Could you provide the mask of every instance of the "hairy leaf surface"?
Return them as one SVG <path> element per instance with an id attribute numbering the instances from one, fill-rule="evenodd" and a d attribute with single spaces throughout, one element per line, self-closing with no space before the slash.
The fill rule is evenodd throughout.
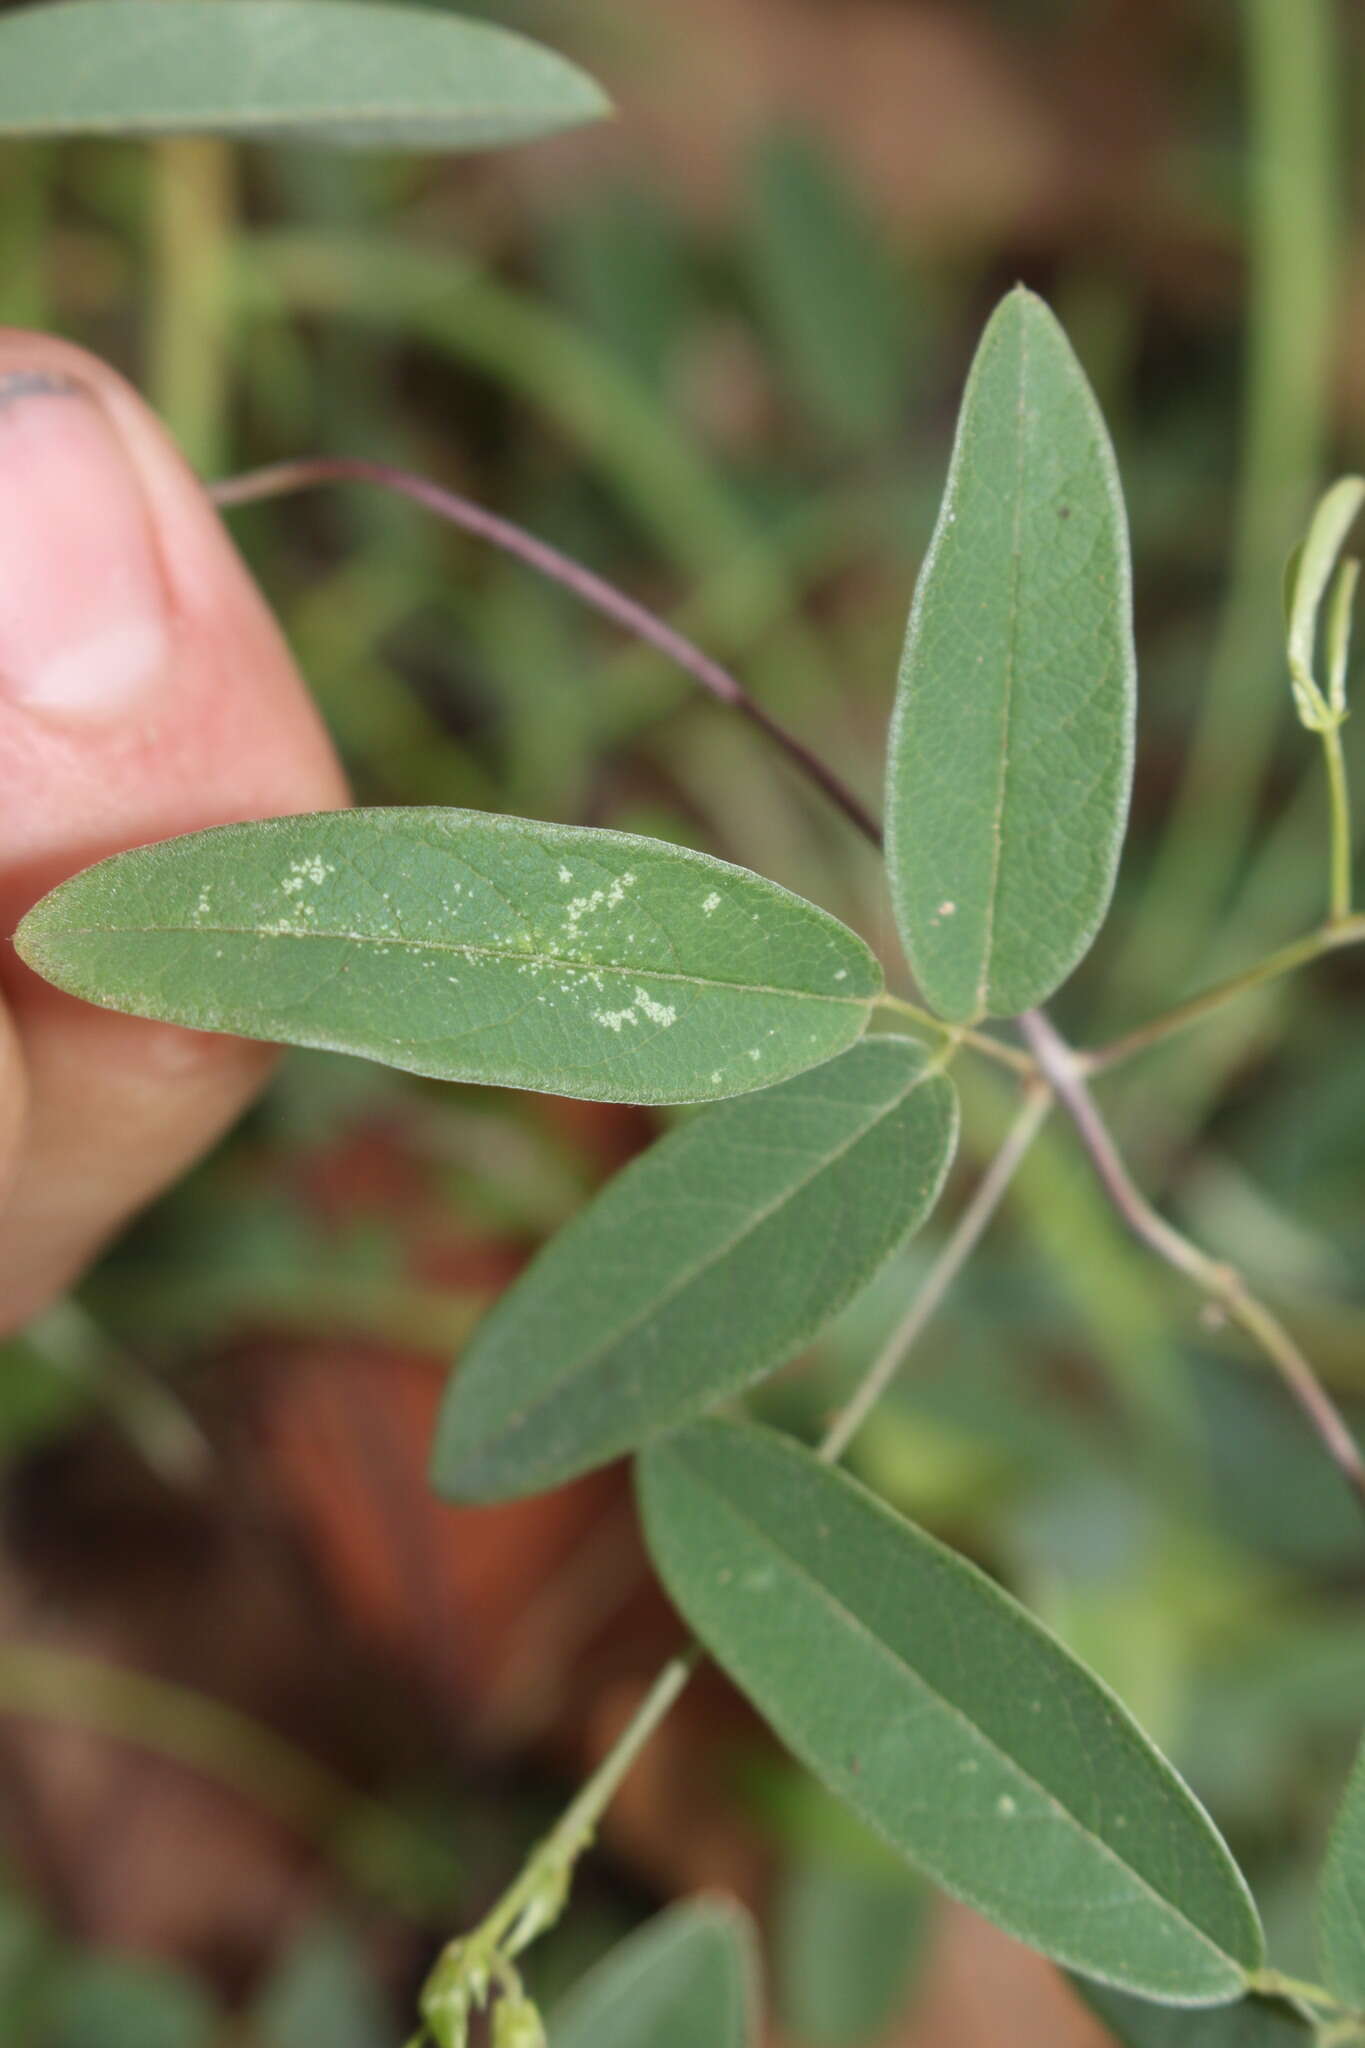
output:
<path id="1" fill-rule="evenodd" d="M 459 1498 L 489 1500 L 546 1488 L 634 1447 L 660 1431 L 696 1416 L 785 1362 L 841 1309 L 927 1214 L 942 1186 L 957 1132 L 955 1091 L 919 1046 L 880 1035 L 775 1088 L 718 1106 L 673 1132 L 619 1174 L 586 1210 L 552 1240 L 481 1325 L 456 1370 L 438 1433 L 431 1476 L 438 1490 Z"/>
<path id="2" fill-rule="evenodd" d="M 869 949 L 835 919 L 772 883 L 708 856 L 634 835 L 549 825 L 461 810 L 392 809 L 318 814 L 223 827 L 117 855 L 61 885 L 30 912 L 15 941 L 26 961 L 59 986 L 98 1004 L 207 1030 L 354 1053 L 420 1074 L 604 1100 L 655 1103 L 713 1099 L 757 1089 L 832 1057 L 861 1035 L 882 979 Z"/>
<path id="3" fill-rule="evenodd" d="M 1032 1946 L 1088 1975 L 1174 2004 L 1213 2004 L 1238 1998 L 1261 1955 L 1260 1929 L 1246 1886 L 1207 1816 L 1115 1698 L 1011 1598 L 978 1571 L 797 1444 L 755 1428 L 707 1420 L 655 1445 L 641 1457 L 642 1502 L 648 1543 L 668 1590 L 691 1626 L 801 1760 L 935 1881 Z"/>
<path id="4" fill-rule="evenodd" d="M 1044 303 L 1021 288 L 1006 297 L 986 328 L 967 384 L 945 496 L 911 611 L 892 735 L 887 806 L 888 871 L 902 937 L 922 991 L 939 1014 L 956 1021 L 1017 1014 L 1050 996 L 1090 947 L 1112 893 L 1131 787 L 1135 685 L 1127 527 L 1113 454 L 1097 405 L 1062 330 Z"/>
<path id="5" fill-rule="evenodd" d="M 606 98 L 589 78 L 569 62 L 514 33 L 418 8 L 369 5 L 362 0 L 231 0 L 231 5 L 192 0 L 57 0 L 0 18 L 0 135 L 219 133 L 261 140 L 296 140 L 349 148 L 474 149 L 522 141 L 592 120 L 607 110 Z"/>
<path id="6" fill-rule="evenodd" d="M 670 1909 L 612 1951 L 563 2004 L 550 2025 L 550 2048 L 704 2048 L 754 2048 L 758 2038 L 757 1949 L 749 1921 L 739 1909 L 717 1900 L 705 1900 Z"/>

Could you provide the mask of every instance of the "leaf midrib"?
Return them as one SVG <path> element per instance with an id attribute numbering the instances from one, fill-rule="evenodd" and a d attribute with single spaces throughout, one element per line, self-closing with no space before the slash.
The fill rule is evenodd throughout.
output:
<path id="1" fill-rule="evenodd" d="M 275 941 L 327 941 L 389 949 L 452 954 L 461 957 L 499 959 L 523 964 L 534 963 L 586 975 L 613 974 L 628 979 L 661 981 L 693 987 L 727 989 L 739 994 L 771 995 L 790 999 L 869 1008 L 876 995 L 833 995 L 814 990 L 739 982 L 658 968 L 568 958 L 545 952 L 529 952 L 472 943 L 308 929 L 273 930 L 263 926 L 230 927 L 217 924 L 168 922 L 149 926 L 126 925 L 64 926 L 55 933 L 39 931 L 44 939 L 61 938 L 135 936 L 195 937 L 238 936 Z"/>
<path id="2" fill-rule="evenodd" d="M 1018 666 L 1019 594 L 1022 572 L 1023 489 L 1026 451 L 1025 402 L 1028 368 L 1028 321 L 1022 317 L 1019 324 L 1019 355 L 1014 510 L 1010 567 L 1009 636 L 1001 714 L 1000 757 L 996 795 L 991 821 L 992 849 L 981 965 L 976 992 L 977 1016 L 984 1016 L 989 1010 L 994 963 L 995 929 L 1003 854 L 1005 818 L 1008 802 L 1014 691 Z"/>
<path id="3" fill-rule="evenodd" d="M 1125 1860 L 1101 1835 L 1088 1831 L 1080 1820 L 1049 1787 L 1042 1783 L 950 1698 L 911 1665 L 854 1610 L 842 1603 L 834 1591 L 801 1561 L 778 1545 L 764 1527 L 711 1482 L 686 1465 L 682 1454 L 674 1450 L 673 1455 L 741 1527 L 751 1530 L 763 1545 L 787 1564 L 795 1576 L 807 1583 L 818 1597 L 922 1692 L 952 1715 L 978 1742 L 1048 1803 L 1075 1831 L 1126 1874 L 1166 1913 L 1189 1929 L 1199 1942 L 1246 1981 L 1247 1967 L 1223 1948 L 1178 1906 L 1164 1896 L 1144 1874 Z"/>
<path id="4" fill-rule="evenodd" d="M 764 1208 L 750 1214 L 740 1228 L 691 1267 L 683 1271 L 669 1287 L 653 1297 L 648 1306 L 608 1335 L 596 1348 L 571 1365 L 539 1394 L 534 1402 L 521 1411 L 512 1427 L 518 1429 L 560 1395 L 569 1379 L 600 1364 L 604 1356 L 624 1342 L 702 1276 L 724 1261 L 748 1237 L 753 1235 L 785 1205 L 794 1201 L 822 1174 L 833 1167 L 887 1119 L 898 1112 L 920 1087 L 938 1076 L 939 1070 L 926 1067 L 888 1104 L 871 1114 L 856 1132 Z M 499 1440 L 495 1436 L 483 1439 L 485 1444 Z"/>

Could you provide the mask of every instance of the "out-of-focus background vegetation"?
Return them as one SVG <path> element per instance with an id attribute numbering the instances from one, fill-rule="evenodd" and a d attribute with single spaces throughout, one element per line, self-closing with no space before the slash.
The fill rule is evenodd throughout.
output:
<path id="1" fill-rule="evenodd" d="M 873 800 L 907 599 L 934 516 L 963 369 L 993 298 L 1018 276 L 1048 294 L 1109 414 L 1132 512 L 1143 694 L 1136 816 L 1112 924 L 1058 1009 L 1080 1038 L 1112 1031 L 1318 921 L 1325 813 L 1313 751 L 1288 719 L 1277 586 L 1312 490 L 1363 459 L 1361 157 L 1365 13 L 1313 0 L 488 0 L 462 7 L 564 47 L 610 84 L 620 116 L 604 129 L 484 161 L 393 161 L 191 143 L 0 150 L 0 321 L 60 330 L 108 356 L 159 403 L 205 475 L 305 452 L 383 456 L 457 484 L 678 617 Z M 324 1056 L 293 1057 L 248 1123 L 0 1364 L 0 2039 L 30 2048 L 395 2048 L 435 1942 L 479 1913 L 627 1712 L 676 1630 L 644 1566 L 620 1474 L 496 1512 L 436 1507 L 422 1480 L 433 1403 L 464 1332 L 539 1241 L 661 1126 L 658 1115 L 432 1086 Z M 1009 1209 L 857 1456 L 881 1490 L 1010 1583 L 1109 1678 L 1193 1781 L 1252 1872 L 1283 1968 L 1308 1968 L 1307 1889 L 1365 1702 L 1365 1574 L 1346 1496 L 1276 1389 L 1117 1231 L 1062 1130 L 1041 1144 Z M 367 802 L 448 802 L 675 836 L 767 872 L 826 904 L 896 955 L 874 860 L 747 730 L 519 569 L 355 489 L 238 515 L 238 528 Z M 547 1997 L 661 1900 L 702 1883 L 733 1888 L 761 1908 L 784 2044 L 1072 2044 L 1098 2039 L 1052 1974 L 893 1868 L 786 1763 L 718 1680 L 701 1684 L 633 1777 L 534 1976 Z M 1343 1403 L 1365 1414 L 1365 979 L 1347 956 L 1242 1004 L 1104 1086 L 1141 1179 L 1200 1240 L 1243 1261 L 1295 1326 Z M 761 1397 L 767 1411 L 814 1429 L 932 1255 L 943 1221 L 817 1351 Z M 999 1089 L 970 1082 L 960 1197 L 1001 1124 Z"/>

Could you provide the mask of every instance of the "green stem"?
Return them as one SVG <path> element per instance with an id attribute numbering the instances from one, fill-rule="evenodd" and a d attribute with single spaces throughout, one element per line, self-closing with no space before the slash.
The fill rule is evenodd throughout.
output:
<path id="1" fill-rule="evenodd" d="M 1270 1968 L 1248 1974 L 1248 1988 L 1257 1995 L 1291 2000 L 1312 2006 L 1331 2015 L 1354 2020 L 1359 2016 L 1349 2013 L 1334 1996 L 1323 1987 Z"/>
<path id="2" fill-rule="evenodd" d="M 837 1463 L 904 1364 L 909 1353 L 940 1306 L 999 1209 L 1017 1171 L 1052 1108 L 1052 1090 L 1035 1082 L 1029 1086 L 1022 1106 L 976 1190 L 941 1249 L 907 1311 L 847 1404 L 835 1417 L 817 1453 L 824 1462 Z"/>
<path id="3" fill-rule="evenodd" d="M 1353 884 L 1352 829 L 1349 789 L 1339 721 L 1322 732 L 1327 774 L 1330 809 L 1330 847 L 1329 914 L 1333 924 L 1339 924 L 1351 917 Z"/>
<path id="4" fill-rule="evenodd" d="M 154 204 L 153 245 L 155 266 L 149 373 L 152 398 L 193 468 L 210 475 L 225 466 L 229 436 L 228 405 L 231 382 L 228 325 L 231 238 L 234 214 L 235 164 L 231 145 L 213 138 L 183 137 L 155 144 L 152 168 Z"/>
<path id="5" fill-rule="evenodd" d="M 907 1018 L 918 1027 L 954 1044 L 966 1044 L 993 1061 L 1026 1078 L 1036 1071 L 1035 1064 L 1029 1056 L 1018 1049 L 1004 1044 L 988 1034 L 949 1024 L 924 1008 L 897 996 L 886 994 L 878 999 L 877 1007 L 891 1011 Z"/>
<path id="6" fill-rule="evenodd" d="M 677 1701 L 700 1663 L 702 1651 L 690 1644 L 662 1669 L 622 1735 L 572 1802 L 532 1860 L 523 1876 L 509 1891 L 484 1926 L 499 1940 L 509 1935 L 512 1953 L 518 1953 L 541 1929 L 535 1918 L 536 1893 L 547 1874 L 557 1884 L 561 1872 L 566 1878 L 581 1851 L 588 1846 L 605 1811 L 646 1743 Z"/>
<path id="7" fill-rule="evenodd" d="M 29 142 L 6 145 L 0 152 L 0 185 L 5 197 L 0 219 L 0 324 L 39 330 L 52 324 L 49 286 L 51 243 L 49 228 L 56 157 L 53 147 Z"/>
<path id="8" fill-rule="evenodd" d="M 1078 1057 L 1082 1070 L 1090 1075 L 1106 1071 L 1200 1021 L 1242 995 L 1286 975 L 1334 951 L 1365 940 L 1365 916 L 1343 916 L 1341 921 L 1329 924 L 1270 955 L 1254 966 L 1217 984 L 1141 1026 Z"/>
<path id="9" fill-rule="evenodd" d="M 500 1967 L 557 1920 L 565 1902 L 576 1863 L 593 1838 L 602 1816 L 639 1754 L 688 1684 L 702 1657 L 700 1646 L 691 1643 L 662 1668 L 625 1730 L 547 1836 L 533 1852 L 518 1877 L 471 1936 L 456 1938 L 443 1952 L 422 1991 L 421 2007 L 428 2029 L 438 2043 L 463 2037 L 442 2024 L 449 2016 L 462 2021 L 472 2000 L 481 2004 Z"/>

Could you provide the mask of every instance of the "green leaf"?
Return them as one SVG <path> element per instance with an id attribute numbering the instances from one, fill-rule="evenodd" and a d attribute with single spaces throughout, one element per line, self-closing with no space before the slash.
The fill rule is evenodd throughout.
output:
<path id="1" fill-rule="evenodd" d="M 1170 2009 L 1102 1986 L 1078 1982 L 1076 1988 L 1083 2000 L 1105 2024 L 1121 2048 L 1311 2048 L 1313 2028 L 1288 2009 L 1256 1998 L 1197 2013 Z"/>
<path id="2" fill-rule="evenodd" d="M 1318 1894 L 1318 1940 L 1327 1987 L 1347 2005 L 1365 2010 L 1365 1746 L 1361 1747 L 1328 1846 Z"/>
<path id="3" fill-rule="evenodd" d="M 986 327 L 966 389 L 945 496 L 911 611 L 892 735 L 887 806 L 889 873 L 900 930 L 924 996 L 942 1016 L 957 1021 L 1020 1013 L 1048 997 L 1085 955 L 1112 894 L 1131 786 L 1135 685 L 1127 527 L 1112 449 L 1093 395 L 1059 325 L 1044 303 L 1020 287 L 1005 299 Z"/>
<path id="4" fill-rule="evenodd" d="M 1365 501 L 1365 478 L 1350 475 L 1337 481 L 1322 497 L 1313 513 L 1305 538 L 1292 554 L 1286 571 L 1287 653 L 1296 707 L 1301 722 L 1312 731 L 1337 723 L 1345 709 L 1344 694 L 1346 647 L 1349 634 L 1349 608 L 1354 593 L 1355 571 L 1337 577 L 1331 609 L 1329 664 L 1332 674 L 1329 697 L 1325 696 L 1315 678 L 1315 654 L 1320 610 L 1345 540 Z"/>
<path id="5" fill-rule="evenodd" d="M 772 883 L 703 854 L 635 836 L 446 809 L 389 809 L 321 814 L 224 827 L 117 855 L 61 885 L 28 914 L 15 941 L 28 963 L 60 987 L 99 1004 L 196 1028 L 356 1054 L 424 1075 L 619 1102 L 691 1102 L 750 1092 L 828 1059 L 861 1036 L 882 981 L 878 965 L 862 942 L 833 918 Z"/>
<path id="6" fill-rule="evenodd" d="M 475 149 L 523 141 L 597 118 L 608 106 L 596 84 L 569 62 L 513 33 L 414 7 L 382 7 L 353 0 L 58 0 L 5 15 L 0 22 L 0 136 L 211 133 L 267 141 L 294 140 L 348 148 Z"/>
<path id="7" fill-rule="evenodd" d="M 617 1176 L 589 1208 L 553 1239 L 482 1324 L 456 1370 L 438 1432 L 431 1473 L 437 1490 L 457 1498 L 491 1500 L 550 1487 L 710 1408 L 785 1362 L 847 1303 L 934 1206 L 957 1136 L 952 1084 L 908 1040 L 879 1036 L 780 1086 L 718 1107 L 677 1129 Z"/>
<path id="8" fill-rule="evenodd" d="M 777 1998 L 785 2027 L 807 2048 L 861 2048 L 882 2038 L 904 2008 L 913 1974 L 923 1948 L 930 1908 L 929 1890 L 908 1875 L 825 1864 L 805 1864 L 790 1872 L 778 1895 L 775 1934 Z"/>
<path id="9" fill-rule="evenodd" d="M 747 1918 L 733 1905 L 709 1900 L 677 1907 L 663 1914 L 614 1950 L 581 1984 L 554 2016 L 550 2029 L 551 2048 L 703 2048 L 758 2048 L 758 2007 L 756 1947 Z"/>
<path id="10" fill-rule="evenodd" d="M 691 1626 L 798 1757 L 884 1837 L 944 1887 L 1038 1950 L 1091 1976 L 1179 2005 L 1213 2004 L 1239 1997 L 1262 1952 L 1259 1925 L 1243 1880 L 1207 1816 L 1114 1697 L 996 1584 L 795 1443 L 751 1427 L 704 1421 L 646 1451 L 640 1463 L 647 1541 L 668 1590 Z"/>

